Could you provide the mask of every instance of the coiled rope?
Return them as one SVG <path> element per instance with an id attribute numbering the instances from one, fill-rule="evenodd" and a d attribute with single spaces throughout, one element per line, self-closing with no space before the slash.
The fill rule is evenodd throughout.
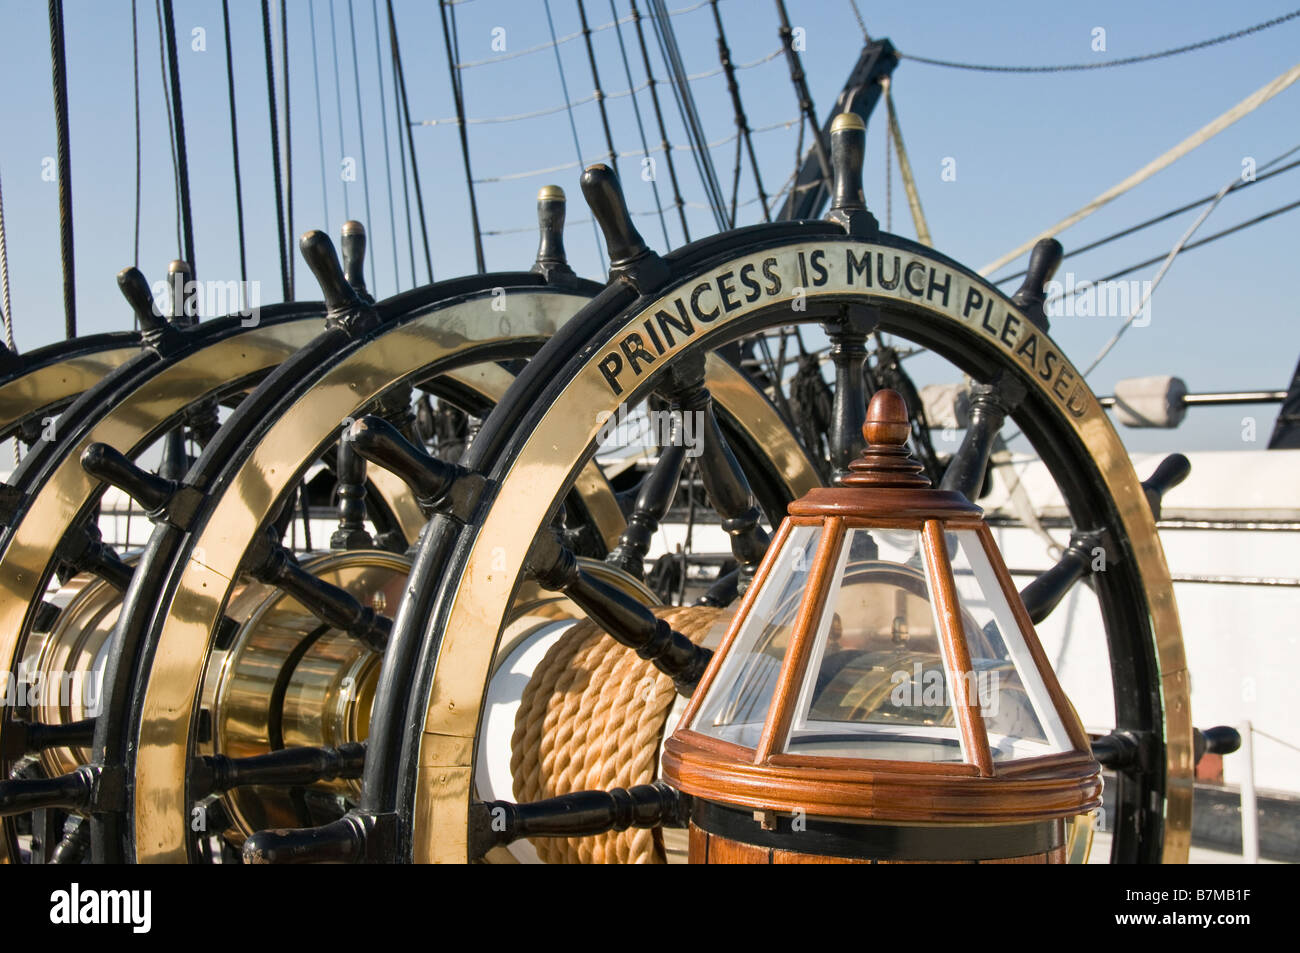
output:
<path id="1" fill-rule="evenodd" d="M 522 803 L 579 791 L 646 784 L 656 779 L 659 747 L 676 694 L 671 680 L 587 619 L 576 623 L 545 655 L 524 691 L 511 744 L 511 764 L 515 799 Z M 532 842 L 542 860 L 549 863 L 665 863 L 665 854 L 659 830 L 630 830 L 580 838 L 536 838 Z M 655 614 L 698 645 L 724 610 L 689 606 L 655 608 Z"/>

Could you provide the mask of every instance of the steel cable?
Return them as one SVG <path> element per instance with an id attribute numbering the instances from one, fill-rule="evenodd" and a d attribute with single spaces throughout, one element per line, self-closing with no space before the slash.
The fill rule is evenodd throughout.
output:
<path id="1" fill-rule="evenodd" d="M 1096 70 L 1129 65 L 1174 56 L 1207 48 L 1257 33 L 1282 24 L 1300 16 L 1299 9 L 1248 28 L 1221 35 L 1214 38 L 1161 51 L 1100 62 L 1049 66 L 1007 66 L 964 63 L 910 54 L 898 50 L 898 57 L 929 65 L 973 71 L 1005 73 L 1043 73 Z"/>
<path id="2" fill-rule="evenodd" d="M 293 214 L 293 177 L 291 121 L 290 76 L 288 53 L 288 30 L 286 0 L 281 0 L 280 6 L 281 26 L 281 62 L 283 81 L 282 86 L 284 117 L 284 145 L 285 149 L 284 168 L 286 204 L 285 226 L 286 230 L 285 240 L 287 248 L 291 249 L 294 235 Z M 295 293 L 295 268 L 296 258 L 291 252 L 287 255 L 289 300 L 293 298 Z"/>
<path id="3" fill-rule="evenodd" d="M 223 0 L 223 22 L 225 34 L 225 50 L 228 98 L 231 128 L 232 157 L 241 280 L 240 303 L 244 307 L 248 278 L 247 273 L 245 228 L 242 195 L 242 184 L 239 157 L 235 89 L 233 75 L 233 62 L 228 0 Z"/>
<path id="4" fill-rule="evenodd" d="M 588 26 L 584 0 L 576 0 L 594 85 L 594 98 L 597 103 L 608 148 L 608 156 L 614 172 L 618 176 L 617 151 L 613 143 L 604 94 L 602 89 L 593 47 L 591 41 L 591 32 Z"/>
<path id="5" fill-rule="evenodd" d="M 613 0 L 609 0 L 611 13 L 615 23 L 615 34 L 617 38 L 628 87 L 633 88 L 634 84 L 626 49 Z M 668 232 L 657 181 L 657 176 L 651 173 L 650 182 L 662 231 L 665 250 L 672 247 Z M 632 94 L 632 103 L 639 135 L 642 147 L 643 157 L 649 158 L 650 151 L 641 112 L 635 94 Z"/>
<path id="6" fill-rule="evenodd" d="M 181 84 L 180 80 L 175 35 L 173 0 L 162 0 L 168 61 L 168 72 L 171 89 L 172 110 L 174 115 L 176 160 L 179 202 L 179 214 L 183 236 L 183 256 L 194 275 L 197 271 L 190 194 Z"/>
<path id="7" fill-rule="evenodd" d="M 70 153 L 66 64 L 62 0 L 50 0 L 48 4 L 55 116 L 57 160 L 59 181 L 60 235 L 66 338 L 71 339 L 76 336 L 75 270 L 70 165 Z"/>
<path id="8" fill-rule="evenodd" d="M 399 92 L 407 141 L 407 148 L 410 155 L 412 180 L 416 193 L 416 206 L 419 213 L 424 250 L 430 284 L 434 280 L 427 226 L 423 204 L 421 187 L 415 150 L 407 91 L 401 59 L 392 1 L 386 0 L 386 8 L 391 50 L 396 84 Z"/>
<path id="9" fill-rule="evenodd" d="M 447 0 L 439 0 L 439 11 L 442 22 L 448 66 L 456 111 L 459 122 L 459 134 L 468 192 L 475 249 L 477 272 L 482 275 L 486 270 L 481 231 L 471 166 L 462 87 L 456 64 L 458 60 L 454 6 L 450 11 L 449 19 Z"/>
<path id="10" fill-rule="evenodd" d="M 363 118 L 359 63 L 357 51 L 354 13 L 352 0 L 348 0 L 349 27 L 357 111 L 363 192 L 366 215 L 365 227 L 373 230 L 373 217 L 371 209 L 368 168 L 368 163 L 366 155 L 366 137 Z M 377 282 L 375 262 L 375 254 L 366 256 L 371 276 L 371 286 L 377 293 Z"/>
<path id="11" fill-rule="evenodd" d="M 314 89 L 317 118 L 318 140 L 318 153 L 320 169 L 323 207 L 326 231 L 330 233 L 330 222 L 325 154 L 323 138 L 323 117 L 321 105 L 317 37 L 313 3 L 307 4 L 312 41 L 312 54 Z"/>
<path id="12" fill-rule="evenodd" d="M 579 166 L 585 165 L 572 108 L 573 104 L 568 89 L 566 77 L 557 42 L 554 46 L 555 57 L 576 155 Z M 603 272 L 606 268 L 603 244 L 598 226 L 593 219 L 591 223 L 597 252 Z M 555 41 L 555 29 L 549 0 L 544 0 L 544 7 L 552 40 Z"/>
<path id="13" fill-rule="evenodd" d="M 391 151 L 390 150 L 383 68 L 379 38 L 380 33 L 377 6 L 377 0 L 371 0 L 375 43 L 376 63 L 380 94 L 379 98 L 383 137 L 386 179 L 389 202 L 390 234 L 394 275 L 394 292 L 400 291 L 399 258 L 397 244 L 395 215 L 396 211 L 392 185 Z"/>
<path id="14" fill-rule="evenodd" d="M 261 1 L 264 41 L 264 53 L 267 85 L 273 172 L 273 185 L 275 197 L 277 233 L 283 301 L 292 301 L 289 285 L 284 208 L 281 175 L 279 140 L 273 61 L 271 24 L 268 0 Z"/>

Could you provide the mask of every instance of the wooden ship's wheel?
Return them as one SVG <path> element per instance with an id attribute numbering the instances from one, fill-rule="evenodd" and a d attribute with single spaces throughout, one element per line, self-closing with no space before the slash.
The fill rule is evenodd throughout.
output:
<path id="1" fill-rule="evenodd" d="M 663 861 L 670 853 L 653 800 L 659 748 L 675 703 L 700 677 L 698 645 L 745 589 L 787 504 L 857 457 L 867 395 L 863 369 L 869 336 L 882 331 L 922 344 L 973 378 L 971 426 L 942 483 L 973 498 L 983 483 L 993 440 L 1005 423 L 1020 428 L 1054 475 L 1076 530 L 1060 562 L 1021 593 L 1036 622 L 1084 579 L 1097 594 L 1115 701 L 1115 729 L 1092 744 L 1116 784 L 1112 861 L 1184 861 L 1189 847 L 1193 740 L 1180 631 L 1151 507 L 1179 470 L 1176 461 L 1142 486 L 1095 396 L 1046 333 L 1042 289 L 1060 257 L 1054 242 L 1036 248 L 1025 285 L 1012 300 L 956 262 L 881 230 L 861 199 L 862 124 L 848 118 L 833 128 L 834 197 L 828 219 L 737 229 L 659 257 L 635 232 L 612 172 L 592 166 L 581 185 L 609 245 L 612 279 L 604 289 L 574 279 L 559 251 L 560 198 L 543 190 L 543 244 L 536 270 L 448 281 L 376 303 L 343 274 L 324 235 L 309 233 L 302 247 L 324 290 L 328 330 L 272 363 L 255 389 L 253 371 L 176 389 L 148 421 L 83 425 L 24 492 L 0 556 L 11 633 L 0 644 L 11 670 L 27 648 L 61 540 L 84 522 L 105 480 L 133 494 L 158 524 L 136 566 L 110 569 L 127 588 L 120 603 L 97 582 L 47 624 L 65 660 L 99 642 L 106 674 L 103 707 L 90 728 L 70 710 L 2 726 L 6 767 L 39 761 L 35 776 L 0 781 L 0 810 L 11 816 L 58 809 L 72 817 L 64 843 L 89 843 L 89 859 L 178 862 L 219 860 L 441 862 L 520 859 L 493 839 L 489 800 L 550 859 Z M 634 497 L 617 498 L 593 461 L 607 417 L 656 395 L 700 423 L 699 475 L 739 565 L 697 606 L 663 607 L 643 581 L 644 556 L 681 479 L 687 448 L 670 440 Z M 762 389 L 716 353 L 743 335 L 790 323 L 820 324 L 831 339 L 836 386 L 828 460 L 814 461 Z M 130 463 L 129 456 L 196 402 L 221 397 L 237 375 L 245 396 L 185 473 L 158 477 Z M 341 518 L 335 553 L 293 554 L 281 540 L 307 469 L 322 457 L 335 462 Z M 423 388 L 486 419 L 455 463 L 430 454 L 412 421 L 411 388 Z M 24 536 L 47 495 L 58 507 L 58 531 L 38 548 Z M 1090 572 L 1096 546 L 1107 553 L 1105 572 Z M 571 797 L 601 787 L 576 813 Z M 5 849 L 19 851 L 11 824 Z"/>

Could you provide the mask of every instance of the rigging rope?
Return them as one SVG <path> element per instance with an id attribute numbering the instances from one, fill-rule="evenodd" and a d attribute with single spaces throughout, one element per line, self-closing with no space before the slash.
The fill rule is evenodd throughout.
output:
<path id="1" fill-rule="evenodd" d="M 407 91 L 401 59 L 392 1 L 386 0 L 386 7 L 390 44 L 396 85 L 400 96 L 407 141 L 407 149 L 410 155 L 411 175 L 416 194 L 416 204 L 419 215 L 428 276 L 430 284 L 434 281 L 431 255 L 416 154 L 415 150 Z"/>
<path id="2" fill-rule="evenodd" d="M 321 105 L 316 24 L 314 17 L 314 5 L 309 2 L 308 7 L 312 44 L 313 73 L 318 135 L 318 155 L 320 167 L 322 198 L 326 232 L 330 232 L 330 222 L 325 154 L 323 138 L 323 117 Z"/>
<path id="3" fill-rule="evenodd" d="M 1276 208 L 1201 239 L 1187 243 L 1181 250 L 1185 252 L 1207 245 L 1219 239 L 1279 216 L 1300 207 L 1300 200 Z M 1075 295 L 1084 293 L 1089 287 L 1122 277 L 1161 261 L 1166 256 L 1155 256 L 1092 281 L 1079 284 L 1070 294 Z M 1047 299 L 1048 304 L 1064 298 L 1064 293 Z"/>
<path id="4" fill-rule="evenodd" d="M 409 265 L 411 276 L 411 288 L 419 283 L 416 275 L 414 243 L 406 153 L 406 139 L 402 132 L 403 126 L 401 112 L 401 92 L 397 82 L 397 70 L 390 58 L 390 68 L 392 72 L 394 88 L 394 98 L 393 102 L 395 127 L 398 141 L 406 227 L 408 242 Z M 409 133 L 409 127 L 405 130 Z"/>
<path id="5" fill-rule="evenodd" d="M 514 180 L 571 169 L 580 166 L 580 162 L 574 161 L 512 173 L 476 178 L 475 182 L 480 184 Z M 799 116 L 788 120 L 754 128 L 753 135 L 779 130 L 788 129 L 800 122 Z M 737 135 L 733 134 L 705 144 L 710 150 L 736 141 Z M 644 155 L 639 150 L 619 151 L 619 158 L 631 158 Z M 670 146 L 671 151 L 695 151 L 695 146 L 688 144 Z M 708 206 L 700 203 L 683 203 L 689 207 L 708 208 Z M 659 153 L 664 151 L 662 145 L 649 149 L 648 153 Z M 746 206 L 760 200 L 756 197 L 741 204 Z M 801 192 L 811 186 L 801 186 Z M 789 188 L 787 183 L 782 192 Z"/>
<path id="6" fill-rule="evenodd" d="M 176 156 L 174 120 L 166 67 L 166 58 L 162 10 L 160 0 L 155 0 L 155 8 L 158 31 L 161 86 L 164 98 L 165 115 L 168 123 L 169 143 L 173 177 L 173 195 L 176 211 L 175 225 L 176 229 L 176 248 L 178 257 L 183 254 L 183 241 L 180 218 L 180 196 L 179 177 Z"/>
<path id="7" fill-rule="evenodd" d="M 884 90 L 888 119 L 888 138 L 892 139 L 898 157 L 899 169 L 919 242 L 933 248 L 933 242 L 921 204 L 919 192 L 901 132 L 901 128 L 893 101 L 890 79 L 886 76 L 881 78 L 881 84 Z"/>
<path id="8" fill-rule="evenodd" d="M 667 228 L 666 221 L 658 186 L 657 176 L 652 173 L 649 178 L 663 236 L 665 250 L 672 247 Z M 651 156 L 642 116 L 636 96 L 632 95 L 632 103 L 644 159 Z M 616 26 L 615 30 L 628 87 L 633 88 L 635 84 L 632 75 L 626 48 L 622 34 L 621 26 Z M 619 23 L 614 0 L 609 0 L 611 13 L 615 23 Z"/>
<path id="9" fill-rule="evenodd" d="M 566 108 L 578 165 L 582 166 L 584 162 L 582 152 L 572 108 L 573 104 L 568 91 L 567 81 L 561 57 L 559 56 L 558 42 L 555 46 L 555 57 Z M 606 268 L 603 243 L 597 226 L 593 219 L 592 224 L 596 250 L 600 261 L 602 272 Z M 555 37 L 555 31 L 553 19 L 550 7 L 550 0 L 543 0 L 549 29 L 553 41 Z"/>
<path id="10" fill-rule="evenodd" d="M 1257 33 L 1282 24 L 1300 16 L 1300 9 L 1238 31 L 1190 44 L 1157 52 L 1098 62 L 1047 66 L 1011 66 L 972 64 L 914 55 L 899 51 L 898 57 L 929 65 L 983 72 L 1014 73 L 1043 73 L 1096 70 L 1129 65 L 1178 55 L 1214 46 Z"/>
<path id="11" fill-rule="evenodd" d="M 737 128 L 737 160 L 733 188 L 731 224 L 734 229 L 736 221 L 736 193 L 738 189 L 740 170 L 740 145 L 742 138 L 748 153 L 751 167 L 762 208 L 765 223 L 771 221 L 769 208 L 752 140 L 751 132 L 735 77 L 736 71 L 731 61 L 731 55 L 718 7 L 718 0 L 712 0 L 711 7 L 717 33 L 717 45 L 721 67 L 725 73 Z"/>
<path id="12" fill-rule="evenodd" d="M 392 187 L 391 155 L 387 120 L 386 97 L 379 37 L 380 33 L 376 0 L 371 0 L 375 43 L 376 63 L 380 94 L 379 98 L 384 148 L 385 167 L 389 204 L 390 232 L 394 278 L 394 292 L 400 291 L 399 262 L 395 218 L 396 210 Z"/>
<path id="13" fill-rule="evenodd" d="M 7 251 L 7 236 L 4 216 L 2 186 L 0 186 L 0 304 L 2 308 L 0 315 L 3 319 L 5 339 L 6 344 L 11 352 L 16 355 L 17 351 L 13 332 L 12 311 L 8 260 Z M 15 444 L 15 462 L 17 462 L 17 448 Z"/>
<path id="14" fill-rule="evenodd" d="M 340 164 L 346 154 L 342 104 L 341 103 L 341 76 L 342 70 L 339 62 L 338 53 L 336 19 L 334 9 L 334 0 L 329 0 L 332 55 L 332 60 L 334 67 L 334 86 L 336 97 L 336 114 L 338 122 L 339 156 Z M 349 198 L 346 180 L 341 180 L 344 205 L 344 220 L 351 220 Z"/>
<path id="15" fill-rule="evenodd" d="M 13 320 L 7 248 L 7 236 L 4 216 L 2 187 L 0 187 L 0 316 L 3 320 L 6 346 L 15 357 L 18 353 L 13 331 Z M 22 459 L 22 445 L 18 437 L 14 436 L 12 443 L 13 464 L 16 468 Z"/>
<path id="16" fill-rule="evenodd" d="M 439 11 L 442 22 L 448 65 L 456 111 L 459 122 L 459 132 L 469 200 L 478 274 L 486 272 L 482 239 L 470 159 L 467 131 L 464 120 L 464 110 L 463 93 L 456 64 L 459 58 L 455 51 L 458 47 L 458 40 L 454 40 L 455 28 L 455 10 L 451 8 L 449 26 L 448 5 L 446 0 L 439 0 Z M 547 9 L 549 18 L 549 2 Z"/>
<path id="17" fill-rule="evenodd" d="M 139 259 L 142 184 L 141 172 L 142 168 L 140 102 L 138 29 L 137 6 L 136 0 L 132 0 L 132 42 L 133 76 L 134 129 L 135 141 L 135 195 L 132 264 L 138 267 Z"/>
<path id="18" fill-rule="evenodd" d="M 685 214 L 684 204 L 680 189 L 661 106 L 657 91 L 657 81 L 654 74 L 643 29 L 641 16 L 635 0 L 629 0 L 631 12 L 646 75 L 653 106 L 661 138 L 660 146 L 664 153 L 669 173 L 676 208 L 678 212 L 685 243 L 690 243 L 690 234 Z"/>
<path id="19" fill-rule="evenodd" d="M 72 209 L 66 61 L 63 26 L 63 10 L 61 0 L 50 0 L 48 4 L 57 148 L 57 158 L 59 182 L 60 234 L 66 338 L 70 339 L 76 336 L 75 272 Z"/>
<path id="20" fill-rule="evenodd" d="M 871 38 L 868 32 L 865 22 L 859 9 L 856 0 L 849 0 L 850 5 L 855 18 L 863 34 L 864 42 L 871 43 Z"/>
<path id="21" fill-rule="evenodd" d="M 1137 232 L 1191 210 L 1215 199 L 1214 193 L 1197 200 L 1191 202 L 1067 252 L 1062 256 L 1062 260 L 1076 256 Z M 1300 159 L 1281 167 L 1257 176 L 1249 180 L 1237 180 L 1229 191 L 1234 192 L 1243 189 L 1300 166 Z M 995 280 L 994 284 L 1002 284 L 1023 277 L 1028 271 L 1023 270 Z M 1258 168 L 1265 169 L 1284 158 L 1300 150 L 1300 146 L 1296 146 L 1282 155 Z"/>
<path id="22" fill-rule="evenodd" d="M 614 172 L 618 176 L 617 152 L 614 146 L 605 103 L 605 97 L 602 90 L 593 47 L 591 41 L 591 32 L 588 26 L 584 0 L 577 0 L 577 5 L 594 84 L 594 97 L 597 102 L 608 149 L 608 156 Z"/>
<path id="23" fill-rule="evenodd" d="M 247 287 L 246 242 L 242 195 L 242 187 L 238 145 L 236 104 L 233 72 L 232 41 L 230 27 L 228 0 L 223 0 L 223 22 L 225 34 L 225 50 L 229 109 L 231 125 L 231 137 L 236 215 L 237 221 L 241 282 L 240 299 L 241 307 L 246 305 L 244 298 Z"/>
<path id="24" fill-rule="evenodd" d="M 498 63 L 554 48 L 582 37 L 582 30 L 557 38 L 553 32 L 551 41 L 514 51 L 507 52 L 479 60 L 456 63 L 459 69 L 466 69 Z M 598 33 L 635 20 L 638 14 L 634 14 L 591 28 L 591 33 Z M 698 10 L 709 4 L 710 0 L 700 0 L 700 2 L 670 11 L 669 15 L 675 17 Z"/>
<path id="25" fill-rule="evenodd" d="M 174 114 L 177 173 L 180 203 L 179 211 L 183 236 L 183 256 L 189 265 L 192 275 L 196 273 L 195 253 L 182 98 L 175 34 L 173 0 L 161 0 L 166 28 L 166 41 L 168 57 L 168 71 L 171 89 L 172 110 Z"/>
<path id="26" fill-rule="evenodd" d="M 1297 64 L 1139 170 L 1095 198 L 1081 209 L 980 269 L 979 274 L 987 276 L 1029 250 L 1042 238 L 1053 237 L 1165 168 L 1271 99 L 1300 79 L 1300 64 Z"/>
<path id="27" fill-rule="evenodd" d="M 693 157 L 702 186 L 719 230 L 727 230 L 726 199 L 718 182 L 711 155 L 705 145 L 707 141 L 696 107 L 673 27 L 663 0 L 648 0 L 652 22 L 663 59 L 669 72 L 671 86 L 688 139 L 697 146 Z"/>
<path id="28" fill-rule="evenodd" d="M 793 34 L 784 0 L 777 0 L 777 7 L 781 23 L 779 31 L 789 66 L 792 84 L 794 86 L 801 110 L 806 117 L 813 136 L 813 147 L 821 169 L 823 179 L 829 183 L 831 176 L 831 169 L 829 159 L 829 149 L 822 132 L 799 56 L 793 45 Z M 801 164 L 802 158 L 796 157 L 796 169 Z"/>
<path id="29" fill-rule="evenodd" d="M 291 301 L 288 273 L 285 224 L 282 185 L 273 63 L 271 23 L 268 0 L 261 0 L 264 41 L 264 53 L 267 85 L 273 172 L 273 185 L 275 197 L 277 233 L 283 301 Z"/>
<path id="30" fill-rule="evenodd" d="M 280 5 L 281 31 L 281 61 L 283 80 L 282 86 L 284 115 L 284 136 L 285 154 L 284 165 L 286 204 L 286 245 L 291 250 L 294 237 L 293 214 L 293 175 L 290 97 L 290 72 L 288 55 L 287 20 L 286 0 L 281 0 Z M 295 296 L 295 268 L 296 256 L 290 251 L 288 255 L 288 278 L 289 300 Z"/>
<path id="31" fill-rule="evenodd" d="M 363 182 L 363 193 L 366 216 L 365 228 L 374 229 L 374 223 L 371 207 L 367 157 L 366 156 L 366 136 L 364 128 L 360 82 L 359 60 L 357 51 L 353 0 L 348 0 L 349 27 L 360 147 L 361 175 Z M 369 254 L 367 260 L 371 276 L 371 288 L 373 293 L 378 294 L 375 260 L 375 254 Z"/>
<path id="32" fill-rule="evenodd" d="M 1234 183 L 1240 180 L 1235 174 L 1219 191 L 1208 205 L 1173 246 L 1128 317 L 1101 349 L 1081 375 L 1086 378 L 1110 352 L 1145 308 L 1151 296 L 1171 266 L 1174 260 L 1185 247 L 1192 236 L 1231 190 Z"/>

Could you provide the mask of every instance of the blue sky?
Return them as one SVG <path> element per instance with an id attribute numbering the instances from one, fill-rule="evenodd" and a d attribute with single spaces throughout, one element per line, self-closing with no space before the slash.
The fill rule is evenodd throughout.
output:
<path id="1" fill-rule="evenodd" d="M 1062 218 L 1295 64 L 1300 47 L 1300 19 L 1268 31 L 1195 53 L 1110 71 L 1020 75 L 959 72 L 905 60 L 894 74 L 894 96 L 936 247 L 976 269 Z M 337 233 L 346 199 L 350 216 L 365 219 L 365 177 L 370 186 L 370 242 L 380 296 L 411 287 L 383 2 L 378 7 L 396 222 L 390 225 L 372 0 L 333 0 L 339 59 L 334 67 L 329 2 L 288 1 L 294 202 L 292 235 L 320 226 Z M 1109 393 L 1117 378 L 1160 373 L 1180 374 L 1194 391 L 1286 387 L 1300 351 L 1300 309 L 1294 292 L 1300 213 L 1295 211 L 1180 258 L 1153 297 L 1150 326 L 1133 329 L 1090 379 L 1097 393 Z M 993 64 L 1073 63 L 1145 53 L 1202 40 L 1290 12 L 1296 0 L 1261 2 L 928 3 L 884 4 L 859 1 L 868 28 L 906 53 Z M 65 0 L 79 324 L 82 333 L 130 327 L 130 313 L 116 290 L 114 274 L 132 261 L 135 155 L 132 96 L 131 5 L 127 0 Z M 56 184 L 42 179 L 42 160 L 55 154 L 46 4 L 5 0 L 0 12 L 0 152 L 17 342 L 26 351 L 62 335 Z M 176 16 L 199 278 L 239 278 L 221 6 L 216 0 L 176 0 Z M 1060 236 L 1068 249 L 1217 190 L 1252 156 L 1260 165 L 1300 143 L 1299 83 L 1177 164 Z M 263 303 L 280 299 L 260 3 L 232 0 L 232 31 L 250 278 L 260 281 Z M 143 192 L 140 267 L 155 281 L 176 255 L 176 219 L 154 4 L 139 0 Z M 527 268 L 535 248 L 533 202 L 538 187 L 553 181 L 571 194 L 568 252 L 579 273 L 599 278 L 597 249 L 572 169 L 476 186 L 483 228 L 489 269 Z M 459 137 L 453 123 L 414 128 L 437 279 L 475 270 Z M 481 119 L 549 109 L 564 103 L 555 52 L 547 49 L 462 70 L 468 116 Z M 472 124 L 469 144 L 476 178 L 489 178 L 577 162 L 567 118 L 562 112 L 517 122 Z M 816 107 L 826 114 L 863 42 L 848 0 L 788 0 L 791 22 L 805 30 L 804 62 Z M 414 121 L 455 116 L 437 3 L 396 0 L 395 9 Z M 742 72 L 742 94 L 752 127 L 779 126 L 756 136 L 765 187 L 774 193 L 792 168 L 798 109 L 785 61 L 778 56 Z M 544 3 L 470 0 L 456 6 L 461 62 L 480 61 L 529 48 L 550 40 Z M 1241 417 L 1255 413 L 1265 441 L 1276 410 L 1200 409 L 1174 433 L 1122 432 L 1134 449 L 1241 449 Z M 719 0 L 735 62 L 757 62 L 779 49 L 775 5 L 764 0 Z M 1196 211 L 1065 263 L 1082 280 L 1167 252 Z M 1300 198 L 1300 168 L 1228 197 L 1201 230 L 1208 234 Z M 674 18 L 686 70 L 693 74 L 717 69 L 716 32 L 706 4 Z M 1078 365 L 1086 365 L 1119 324 L 1120 318 L 1058 318 L 1052 334 Z M 711 141 L 735 131 L 724 78 L 710 75 L 693 84 L 701 119 Z M 615 30 L 592 35 L 602 87 L 610 94 L 629 88 Z M 868 130 L 867 200 L 884 221 L 884 111 Z M 585 45 L 580 37 L 558 47 L 571 97 L 586 98 L 593 86 Z M 590 102 L 573 110 L 584 163 L 602 159 L 606 149 L 598 108 Z M 341 157 L 361 158 L 348 6 L 355 21 L 366 165 L 352 184 L 337 175 Z M 626 95 L 608 101 L 613 138 L 620 152 L 641 149 L 635 116 Z M 638 211 L 655 204 L 635 157 L 621 160 L 629 202 Z M 549 0 L 556 33 L 564 37 L 580 29 L 574 0 Z M 688 153 L 676 152 L 687 202 L 705 201 Z M 895 167 L 893 228 L 914 235 Z M 668 89 L 659 87 L 673 144 L 687 142 Z M 718 175 L 729 195 L 735 145 L 713 150 Z M 645 81 L 635 31 L 622 27 L 635 85 Z M 612 20 L 610 0 L 585 0 L 591 27 Z M 666 247 L 658 218 L 639 218 L 642 233 L 659 251 Z M 692 238 L 716 230 L 708 210 L 691 208 Z M 637 97 L 652 147 L 659 138 L 647 92 Z M 310 15 L 321 74 L 319 132 Z M 298 267 L 298 297 L 317 295 L 305 268 Z M 742 203 L 756 195 L 748 167 L 739 186 Z M 940 380 L 946 371 L 920 361 L 918 376 Z M 1091 49 L 1096 27 L 1105 29 L 1106 52 Z M 279 79 L 279 3 L 272 4 Z M 946 157 L 956 161 L 955 181 L 940 177 Z M 757 204 L 741 209 L 742 224 L 759 220 Z M 669 218 L 669 243 L 681 244 L 681 228 Z M 695 0 L 668 0 L 670 10 L 693 6 Z M 417 231 L 418 281 L 426 281 Z M 317 135 L 324 140 L 325 197 Z M 194 50 L 198 28 L 207 49 Z"/>

